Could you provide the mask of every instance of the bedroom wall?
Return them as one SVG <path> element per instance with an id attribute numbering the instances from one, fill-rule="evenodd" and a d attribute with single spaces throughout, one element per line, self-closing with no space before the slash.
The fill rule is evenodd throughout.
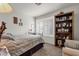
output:
<path id="1" fill-rule="evenodd" d="M 33 18 L 22 13 L 14 12 L 6 14 L 0 14 L 0 21 L 5 21 L 7 26 L 7 28 L 5 32 L 10 33 L 12 33 L 14 35 L 18 35 L 22 34 L 27 33 L 28 30 L 31 23 L 33 23 Z M 20 19 L 22 19 L 23 25 L 24 26 L 19 26 L 19 24 L 13 24 L 13 16 L 15 16 L 19 18 Z"/>
<path id="2" fill-rule="evenodd" d="M 56 10 L 53 12 L 48 13 L 40 16 L 36 18 L 38 19 L 36 20 L 41 19 L 48 18 L 49 17 L 53 17 L 57 14 L 62 11 L 63 12 L 65 13 L 68 12 L 74 11 L 74 25 L 73 23 L 74 29 L 74 40 L 79 40 L 79 4 L 75 4 L 77 5 L 67 6 L 63 8 L 59 8 L 61 9 Z M 52 39 L 50 36 L 50 39 L 47 35 L 46 37 L 44 36 L 45 43 L 46 42 L 52 44 L 56 44 L 54 43 L 55 39 L 55 36 L 54 35 L 55 31 L 52 33 L 53 38 L 52 36 Z M 55 29 L 53 25 L 53 30 L 56 30 Z M 56 19 L 51 19 L 54 21 Z M 54 23 L 52 24 L 54 25 Z M 51 26 L 52 26 L 52 25 L 51 24 Z M 46 38 L 47 37 L 49 38 Z"/>

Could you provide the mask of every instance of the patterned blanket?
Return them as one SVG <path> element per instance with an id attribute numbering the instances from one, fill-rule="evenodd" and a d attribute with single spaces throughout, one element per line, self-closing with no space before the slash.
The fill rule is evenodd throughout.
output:
<path id="1" fill-rule="evenodd" d="M 32 37 L 34 36 L 26 38 L 21 38 L 14 41 L 6 39 L 2 39 L 1 44 L 0 42 L 0 46 L 4 46 L 3 45 L 7 47 L 9 51 L 9 53 L 13 56 L 18 56 L 30 49 L 40 43 L 43 43 L 44 42 L 42 38 L 40 37 Z"/>

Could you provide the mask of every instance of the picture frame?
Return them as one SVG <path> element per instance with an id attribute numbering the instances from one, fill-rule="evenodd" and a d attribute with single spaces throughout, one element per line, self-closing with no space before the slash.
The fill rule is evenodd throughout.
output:
<path id="1" fill-rule="evenodd" d="M 19 26 L 23 26 L 22 18 L 21 20 L 20 18 Z"/>
<path id="2" fill-rule="evenodd" d="M 18 24 L 18 17 L 13 16 L 15 17 L 13 17 L 13 22 L 14 24 Z"/>

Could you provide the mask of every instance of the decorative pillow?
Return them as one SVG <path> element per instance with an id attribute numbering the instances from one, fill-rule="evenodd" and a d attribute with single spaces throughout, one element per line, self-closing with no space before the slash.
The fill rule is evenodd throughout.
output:
<path id="1" fill-rule="evenodd" d="M 6 33 L 8 34 L 3 34 L 1 38 L 3 39 L 7 39 L 15 41 L 14 40 L 14 36 L 12 34 Z"/>

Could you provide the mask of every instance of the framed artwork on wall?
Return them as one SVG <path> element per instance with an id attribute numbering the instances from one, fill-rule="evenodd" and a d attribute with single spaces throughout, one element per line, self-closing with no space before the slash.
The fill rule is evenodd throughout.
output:
<path id="1" fill-rule="evenodd" d="M 13 17 L 13 22 L 14 24 L 18 24 L 18 17 Z"/>
<path id="2" fill-rule="evenodd" d="M 23 26 L 22 18 L 21 20 L 20 18 L 19 26 Z"/>

